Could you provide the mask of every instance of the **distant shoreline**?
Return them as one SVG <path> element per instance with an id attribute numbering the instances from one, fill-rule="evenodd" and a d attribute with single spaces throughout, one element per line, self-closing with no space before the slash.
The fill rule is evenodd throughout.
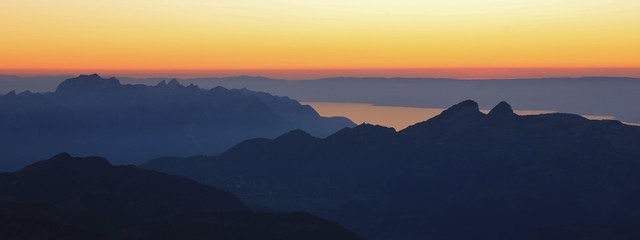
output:
<path id="1" fill-rule="evenodd" d="M 419 122 L 425 121 L 439 114 L 446 109 L 440 108 L 427 108 L 399 106 L 387 106 L 362 103 L 321 102 L 302 102 L 300 103 L 312 106 L 321 116 L 328 117 L 334 117 L 338 116 L 347 117 L 357 124 L 367 123 L 376 125 L 380 125 L 394 128 L 398 131 Z M 550 113 L 554 113 L 557 111 L 535 110 L 514 110 L 517 115 L 533 115 Z M 612 116 L 601 116 L 581 115 L 591 120 L 617 120 Z M 484 114 L 488 113 L 491 109 L 480 109 Z M 628 125 L 640 126 L 640 124 L 623 122 Z"/>

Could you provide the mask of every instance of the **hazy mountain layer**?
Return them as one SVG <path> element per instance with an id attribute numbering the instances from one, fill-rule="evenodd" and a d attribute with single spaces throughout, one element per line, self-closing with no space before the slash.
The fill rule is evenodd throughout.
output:
<path id="1" fill-rule="evenodd" d="M 203 87 L 220 86 L 236 88 L 245 87 L 252 90 L 287 96 L 306 102 L 338 102 L 367 103 L 377 105 L 419 107 L 445 108 L 465 99 L 474 99 L 482 103 L 493 103 L 501 101 L 507 101 L 517 106 L 519 110 L 542 110 L 577 113 L 583 115 L 612 116 L 622 121 L 640 123 L 640 112 L 636 108 L 640 103 L 640 79 L 615 77 L 553 78 L 529 79 L 469 80 L 418 78 L 332 78 L 304 81 L 285 81 L 269 79 L 244 77 L 234 78 L 208 78 L 187 80 L 183 82 L 193 83 Z M 489 109 L 491 105 L 481 105 L 481 109 Z"/>
<path id="2" fill-rule="evenodd" d="M 184 84 L 195 84 L 203 88 L 219 86 L 230 88 L 246 88 L 256 91 L 262 91 L 284 96 L 288 96 L 300 101 L 309 102 L 336 102 L 365 103 L 377 105 L 440 108 L 448 107 L 464 99 L 474 99 L 481 103 L 493 103 L 505 100 L 517 106 L 517 110 L 540 110 L 568 112 L 584 115 L 613 116 L 622 121 L 640 123 L 640 112 L 637 107 L 640 103 L 640 79 L 619 77 L 550 78 L 530 79 L 463 80 L 426 78 L 353 78 L 349 77 L 296 81 L 289 81 L 258 77 L 241 76 L 224 78 L 201 78 L 180 80 Z M 50 77 L 24 78 L 12 76 L 0 76 L 0 92 L 7 92 L 13 89 L 35 89 L 52 91 L 56 87 L 50 83 L 60 83 L 64 78 L 54 76 Z M 162 78 L 139 79 L 123 78 L 124 83 L 142 83 L 154 85 L 162 80 Z M 480 106 L 484 110 L 493 106 L 485 104 Z"/>
<path id="3" fill-rule="evenodd" d="M 218 153 L 243 140 L 256 137 L 273 137 L 297 128 L 304 129 L 317 136 L 326 136 L 346 126 L 354 126 L 347 118 L 322 118 L 312 108 L 285 97 L 278 97 L 264 93 L 216 87 L 209 90 L 201 89 L 193 85 L 184 86 L 176 81 L 161 82 L 154 86 L 140 85 L 122 85 L 117 78 L 104 79 L 94 74 L 66 80 L 58 85 L 55 91 L 50 93 L 12 92 L 0 97 L 0 142 L 3 158 L 0 162 L 0 170 L 15 169 L 39 159 L 64 151 L 76 154 L 105 156 L 116 163 L 131 163 L 163 156 L 186 156 Z"/>

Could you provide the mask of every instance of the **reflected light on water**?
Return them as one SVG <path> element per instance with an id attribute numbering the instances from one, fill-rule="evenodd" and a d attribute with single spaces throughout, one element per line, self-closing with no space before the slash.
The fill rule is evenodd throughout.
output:
<path id="1" fill-rule="evenodd" d="M 328 117 L 335 116 L 343 116 L 348 118 L 357 124 L 367 123 L 377 125 L 392 127 L 399 131 L 409 126 L 429 119 L 440 114 L 445 109 L 437 108 L 398 107 L 396 106 L 377 106 L 369 104 L 355 103 L 310 102 L 303 103 L 313 107 L 320 115 Z M 550 113 L 555 111 L 529 110 L 514 110 L 518 115 L 532 115 Z M 613 120 L 615 117 L 607 116 L 585 116 L 586 118 L 596 120 Z M 487 113 L 491 110 L 481 110 L 482 112 Z"/>

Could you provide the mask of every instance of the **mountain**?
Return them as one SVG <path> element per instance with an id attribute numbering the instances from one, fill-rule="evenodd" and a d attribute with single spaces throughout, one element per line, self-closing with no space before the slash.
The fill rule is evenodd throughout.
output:
<path id="1" fill-rule="evenodd" d="M 593 77 L 569 78 L 563 77 L 527 79 L 493 79 L 467 80 L 436 78 L 412 78 L 340 77 L 308 80 L 292 81 L 246 77 L 184 79 L 184 83 L 192 83 L 202 87 L 219 86 L 237 88 L 246 88 L 257 91 L 263 91 L 291 97 L 304 102 L 326 102 L 361 103 L 385 106 L 424 107 L 429 108 L 445 108 L 458 102 L 462 99 L 474 99 L 482 103 L 493 103 L 505 100 L 517 106 L 519 110 L 540 110 L 577 113 L 581 115 L 610 116 L 625 122 L 640 123 L 640 114 L 634 106 L 640 105 L 640 97 L 636 93 L 640 91 L 640 79 L 636 78 L 595 76 Z M 480 107 L 487 110 L 492 106 L 485 104 Z"/>
<path id="2" fill-rule="evenodd" d="M 142 167 L 187 177 L 214 185 L 238 195 L 249 207 L 282 211 L 300 209 L 338 222 L 369 239 L 581 239 L 585 236 L 603 236 L 597 239 L 634 239 L 639 237 L 640 215 L 640 192 L 637 187 L 640 177 L 640 127 L 627 125 L 611 120 L 589 120 L 578 115 L 561 113 L 521 116 L 514 114 L 509 103 L 501 102 L 487 114 L 480 112 L 476 101 L 464 101 L 449 108 L 436 117 L 416 124 L 398 132 L 391 128 L 363 124 L 353 128 L 346 128 L 326 138 L 317 138 L 298 130 L 274 139 L 254 139 L 246 141 L 217 156 L 182 158 L 161 158 L 145 163 Z"/>
<path id="3" fill-rule="evenodd" d="M 267 239 L 360 239 L 336 224 L 302 212 L 286 213 L 259 213 L 249 211 L 241 200 L 231 194 L 201 183 L 181 177 L 140 169 L 134 166 L 113 166 L 104 159 L 97 157 L 78 158 L 62 153 L 50 159 L 34 163 L 14 173 L 4 173 L 0 175 L 0 226 L 0 238 L 5 239 L 232 239 L 254 239 L 258 235 Z"/>
<path id="4" fill-rule="evenodd" d="M 3 158 L 0 162 L 0 170 L 13 170 L 31 163 L 35 159 L 41 159 L 63 151 L 84 155 L 98 155 L 106 157 L 115 163 L 131 163 L 163 156 L 185 156 L 218 153 L 246 139 L 258 137 L 274 137 L 291 130 L 299 128 L 318 136 L 326 136 L 344 127 L 355 125 L 346 118 L 323 118 L 310 106 L 301 104 L 291 99 L 243 89 L 229 89 L 218 87 L 208 90 L 200 89 L 194 85 L 184 86 L 177 81 L 161 82 L 154 86 L 121 84 L 117 78 L 103 78 L 95 74 L 68 79 L 58 85 L 55 91 L 50 93 L 14 92 L 0 96 L 0 143 L 3 147 Z"/>
<path id="5" fill-rule="evenodd" d="M 226 211 L 246 211 L 244 204 L 236 197 L 229 193 L 220 191 L 212 187 L 184 178 L 141 169 L 132 165 L 124 166 L 112 166 L 106 159 L 97 157 L 75 158 L 66 153 L 62 153 L 48 160 L 40 161 L 26 167 L 17 172 L 0 175 L 0 193 L 7 195 L 39 202 L 49 203 L 82 213 L 93 211 L 101 215 L 127 215 L 124 219 L 117 218 L 118 222 L 131 221 L 138 221 L 138 219 L 157 218 L 183 213 L 217 212 Z"/>
<path id="6" fill-rule="evenodd" d="M 305 80 L 285 80 L 248 76 L 237 76 L 235 77 L 210 77 L 181 79 L 182 84 L 194 84 L 203 88 L 212 88 L 218 86 L 229 88 L 245 88 L 293 98 L 299 101 L 312 102 L 361 103 L 385 106 L 424 107 L 429 108 L 445 108 L 458 102 L 462 99 L 475 99 L 481 103 L 493 103 L 505 100 L 517 106 L 519 110 L 537 110 L 567 112 L 593 116 L 610 116 L 625 122 L 640 123 L 640 113 L 635 106 L 640 105 L 640 78 L 595 76 L 575 78 L 561 77 L 537 78 L 464 80 L 440 78 L 421 78 L 341 77 Z M 14 90 L 19 92 L 27 90 L 34 91 L 53 91 L 56 84 L 63 81 L 64 77 L 59 76 L 21 77 L 0 75 L 0 92 L 5 93 Z M 167 78 L 120 78 L 125 83 L 155 85 Z M 481 109 L 488 109 L 493 106 L 482 104 Z"/>

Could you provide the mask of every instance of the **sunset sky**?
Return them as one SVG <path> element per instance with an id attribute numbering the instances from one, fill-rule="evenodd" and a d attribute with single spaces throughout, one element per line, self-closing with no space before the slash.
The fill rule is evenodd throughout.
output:
<path id="1" fill-rule="evenodd" d="M 616 68 L 640 68 L 640 1 L 636 0 L 328 0 L 112 0 L 3 0 L 0 4 L 0 68 L 17 70 L 44 69 L 54 71 L 64 69 L 174 70 L 207 69 L 230 70 L 267 69 L 373 69 L 473 68 L 601 68 L 603 74 L 616 74 Z M 632 71 L 621 75 L 640 75 L 640 71 Z"/>

